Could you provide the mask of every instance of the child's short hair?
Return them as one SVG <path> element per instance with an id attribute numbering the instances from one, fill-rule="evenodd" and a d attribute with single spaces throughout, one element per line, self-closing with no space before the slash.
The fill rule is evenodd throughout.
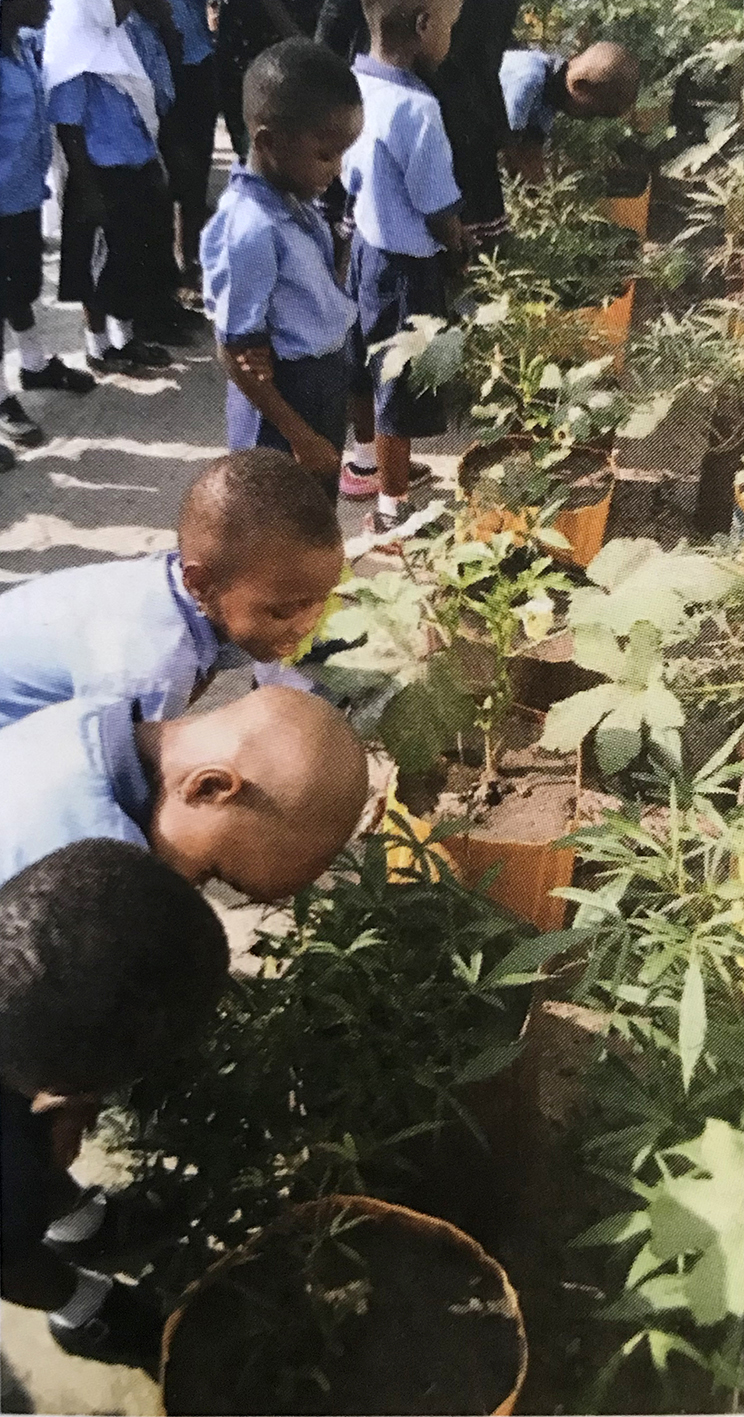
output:
<path id="1" fill-rule="evenodd" d="M 298 37 L 282 41 L 263 51 L 248 68 L 244 83 L 244 118 L 250 133 L 262 125 L 270 129 L 312 130 L 321 126 L 331 112 L 339 108 L 361 106 L 362 100 L 357 80 L 347 64 L 328 48 L 307 38 Z"/>
<path id="2" fill-rule="evenodd" d="M 371 35 L 391 36 L 411 31 L 417 16 L 424 7 L 423 0 L 362 0 L 362 7 Z M 432 4 L 428 4 L 427 8 L 436 8 L 436 0 Z"/>
<path id="3" fill-rule="evenodd" d="M 229 956 L 225 934 L 217 917 L 196 889 L 146 851 L 132 844 L 100 839 L 68 845 L 23 870 L 0 889 L 0 1076 L 14 1086 L 66 1095 L 104 1092 L 148 1073 L 186 1049 L 207 1020 L 227 982 Z"/>
<path id="4" fill-rule="evenodd" d="M 318 478 L 297 465 L 289 454 L 266 447 L 223 455 L 210 465 L 185 496 L 179 520 L 179 545 L 183 562 L 194 558 L 206 565 L 217 582 L 226 582 L 250 564 L 250 548 L 265 541 L 275 535 L 308 546 L 331 549 L 341 545 L 342 536 L 336 513 Z"/>

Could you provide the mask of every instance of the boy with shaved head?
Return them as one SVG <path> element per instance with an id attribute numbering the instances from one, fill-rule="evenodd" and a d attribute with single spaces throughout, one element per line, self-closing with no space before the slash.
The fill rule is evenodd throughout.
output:
<path id="1" fill-rule="evenodd" d="M 499 75 L 511 135 L 503 153 L 508 170 L 530 181 L 541 181 L 544 175 L 542 152 L 558 111 L 570 117 L 583 120 L 620 117 L 636 102 L 640 77 L 638 61 L 623 45 L 602 40 L 571 59 L 539 50 L 509 50 L 504 54 Z"/>
<path id="2" fill-rule="evenodd" d="M 212 464 L 186 495 L 179 522 L 179 551 L 133 560 L 121 560 L 51 573 L 0 596 L 0 728 L 54 703 L 83 695 L 137 699 L 144 720 L 177 717 L 212 677 L 224 648 L 233 643 L 256 660 L 255 677 L 260 684 L 273 675 L 265 663 L 290 655 L 317 623 L 327 598 L 340 578 L 344 548 L 336 515 L 318 480 L 281 451 L 264 448 L 224 456 Z M 303 679 L 295 674 L 293 685 L 301 688 Z"/>

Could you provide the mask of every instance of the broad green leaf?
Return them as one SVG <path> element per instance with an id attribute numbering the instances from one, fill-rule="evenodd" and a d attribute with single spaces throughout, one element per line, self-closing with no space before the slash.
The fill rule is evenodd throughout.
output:
<path id="1" fill-rule="evenodd" d="M 506 981 L 513 976 L 536 972 L 545 964 L 567 950 L 575 951 L 590 938 L 590 931 L 566 930 L 547 933 L 525 941 L 507 954 L 483 981 L 483 988 L 488 989 L 503 986 Z"/>
<path id="2" fill-rule="evenodd" d="M 625 1287 L 630 1290 L 645 1280 L 658 1270 L 661 1262 L 653 1252 L 648 1241 L 636 1256 L 626 1278 Z"/>
<path id="3" fill-rule="evenodd" d="M 650 558 L 656 558 L 660 553 L 660 548 L 655 541 L 645 538 L 618 538 L 606 544 L 588 565 L 587 574 L 590 580 L 607 590 L 612 590 L 625 581 L 641 567 L 645 566 Z"/>
<path id="4" fill-rule="evenodd" d="M 590 624 L 577 624 L 573 634 L 573 659 L 576 664 L 587 670 L 599 673 L 610 679 L 619 680 L 624 676 L 625 656 L 611 630 L 604 625 Z"/>
<path id="5" fill-rule="evenodd" d="M 505 293 L 497 299 L 485 304 L 479 305 L 474 317 L 474 324 L 478 326 L 491 327 L 501 324 L 506 318 L 509 312 L 510 298 L 509 293 Z"/>
<path id="6" fill-rule="evenodd" d="M 547 363 L 542 374 L 539 387 L 540 391 L 554 391 L 560 389 L 563 383 L 563 376 L 559 366 L 554 363 Z"/>
<path id="7" fill-rule="evenodd" d="M 622 701 L 624 694 L 623 686 L 609 683 L 579 693 L 565 700 L 554 703 L 547 714 L 540 745 L 547 750 L 567 753 L 576 749 L 587 735 L 610 712 Z"/>
<path id="8" fill-rule="evenodd" d="M 489 1045 L 461 1069 L 454 1081 L 456 1087 L 487 1080 L 512 1065 L 521 1052 L 524 1046 L 520 1041 L 508 1043 L 494 1043 Z"/>
<path id="9" fill-rule="evenodd" d="M 642 688 L 646 688 L 653 671 L 661 666 L 661 638 L 658 628 L 648 620 L 642 619 L 635 622 L 630 629 L 622 676 L 627 683 Z M 662 726 L 679 726 L 673 724 Z"/>
<path id="10" fill-rule="evenodd" d="M 410 377 L 412 387 L 417 390 L 437 389 L 452 382 L 460 372 L 463 364 L 465 340 L 463 332 L 458 326 L 437 334 L 424 351 L 413 361 Z"/>
<path id="11" fill-rule="evenodd" d="M 633 872 L 630 870 L 622 872 L 595 891 L 587 894 L 591 897 L 582 901 L 573 921 L 574 929 L 587 928 L 600 924 L 609 916 L 620 918 L 621 914 L 619 905 L 633 877 Z"/>
<path id="12" fill-rule="evenodd" d="M 702 1368 L 707 1369 L 709 1365 L 703 1354 L 691 1344 L 677 1334 L 659 1330 L 650 1330 L 647 1336 L 652 1359 L 657 1370 L 662 1372 L 666 1371 L 669 1355 L 674 1352 L 686 1357 Z"/>
<path id="13" fill-rule="evenodd" d="M 621 1244 L 648 1232 L 651 1224 L 647 1210 L 637 1210 L 632 1212 L 619 1213 L 605 1219 L 592 1226 L 573 1239 L 569 1243 L 572 1247 L 587 1248 L 598 1246 Z"/>
<path id="14" fill-rule="evenodd" d="M 642 747 L 642 735 L 640 730 L 618 726 L 611 726 L 612 715 L 598 727 L 595 739 L 595 749 L 600 772 L 606 777 L 611 777 L 625 770 L 638 756 Z"/>
<path id="15" fill-rule="evenodd" d="M 626 439 L 642 440 L 651 435 L 667 416 L 675 399 L 675 395 L 659 394 L 653 399 L 646 403 L 635 408 L 626 421 L 617 430 L 616 436 Z"/>
<path id="16" fill-rule="evenodd" d="M 697 952 L 693 951 L 688 964 L 680 1003 L 678 1040 L 684 1089 L 688 1091 L 691 1080 L 704 1046 L 707 1026 L 705 988 Z"/>
<path id="17" fill-rule="evenodd" d="M 587 362 L 582 365 L 569 368 L 566 373 L 565 378 L 566 385 L 572 392 L 572 397 L 580 397 L 583 390 L 588 389 L 606 374 L 614 364 L 614 356 L 610 354 Z"/>

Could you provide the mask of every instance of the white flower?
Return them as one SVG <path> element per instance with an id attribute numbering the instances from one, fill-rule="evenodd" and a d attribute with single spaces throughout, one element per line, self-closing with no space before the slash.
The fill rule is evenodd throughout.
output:
<path id="1" fill-rule="evenodd" d="M 521 620 L 525 634 L 530 640 L 538 641 L 544 638 L 549 632 L 553 624 L 554 616 L 554 607 L 552 598 L 545 596 L 538 598 L 533 598 L 523 605 L 516 608 L 516 612 Z"/>

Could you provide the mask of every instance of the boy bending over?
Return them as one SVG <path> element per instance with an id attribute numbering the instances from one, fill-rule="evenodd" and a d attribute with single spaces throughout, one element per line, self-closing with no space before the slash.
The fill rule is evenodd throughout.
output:
<path id="1" fill-rule="evenodd" d="M 53 1240 L 55 1216 L 77 1187 L 65 1170 L 77 1152 L 85 1123 L 95 1117 L 100 1096 L 151 1072 L 190 1048 L 227 984 L 228 950 L 222 927 L 202 897 L 173 872 L 136 847 L 102 840 L 78 842 L 29 867 L 0 890 L 0 1066 L 2 1297 L 12 1303 L 48 1311 L 51 1333 L 65 1351 L 106 1362 L 123 1363 L 156 1371 L 162 1326 L 159 1310 L 139 1289 L 74 1264 L 75 1243 Z"/>

